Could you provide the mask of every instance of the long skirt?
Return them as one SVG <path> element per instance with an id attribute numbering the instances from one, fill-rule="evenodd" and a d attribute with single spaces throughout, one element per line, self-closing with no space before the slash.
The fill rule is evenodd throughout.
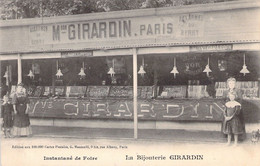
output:
<path id="1" fill-rule="evenodd" d="M 28 114 L 19 113 L 14 116 L 14 121 L 12 134 L 15 136 L 28 136 L 32 134 L 32 131 L 30 126 L 30 122 Z"/>

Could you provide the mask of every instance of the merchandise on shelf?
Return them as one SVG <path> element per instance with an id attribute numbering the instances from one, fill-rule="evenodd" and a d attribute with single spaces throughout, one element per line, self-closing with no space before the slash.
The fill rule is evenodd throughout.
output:
<path id="1" fill-rule="evenodd" d="M 248 98 L 255 98 L 259 97 L 258 90 L 259 92 L 259 86 L 257 81 L 237 81 L 236 86 L 236 88 L 241 90 L 242 92 L 243 97 Z M 228 90 L 226 82 L 216 82 L 215 86 L 216 90 L 216 97 L 219 98 L 223 97 L 224 93 Z"/>
<path id="2" fill-rule="evenodd" d="M 207 91 L 207 86 L 205 85 L 188 85 L 188 98 L 194 98 L 198 99 L 202 98 L 209 97 L 209 95 Z"/>
<path id="3" fill-rule="evenodd" d="M 57 96 L 65 96 L 65 87 L 63 86 L 56 86 L 54 89 L 54 95 Z"/>
<path id="4" fill-rule="evenodd" d="M 132 97 L 133 95 L 133 87 L 131 86 L 111 86 L 110 90 L 109 97 Z"/>
<path id="5" fill-rule="evenodd" d="M 85 86 L 67 86 L 66 91 L 66 97 L 84 97 L 86 92 L 87 87 Z"/>
<path id="6" fill-rule="evenodd" d="M 108 86 L 88 86 L 87 90 L 86 94 L 87 92 L 86 96 L 96 98 L 103 97 L 107 97 L 109 95 L 109 91 L 110 87 Z"/>
<path id="7" fill-rule="evenodd" d="M 138 98 L 149 99 L 153 98 L 154 94 L 153 96 L 153 87 L 151 86 L 139 86 L 138 89 Z"/>
<path id="8" fill-rule="evenodd" d="M 34 95 L 32 96 L 37 97 L 41 97 L 43 92 L 43 90 L 45 90 L 43 86 L 37 86 L 35 90 L 34 91 Z"/>
<path id="9" fill-rule="evenodd" d="M 163 86 L 162 89 L 161 93 L 157 96 L 160 98 L 186 98 L 187 86 Z"/>
<path id="10" fill-rule="evenodd" d="M 44 88 L 43 86 L 43 91 L 42 96 L 46 97 L 51 95 L 51 88 L 53 87 L 49 86 L 45 86 Z"/>

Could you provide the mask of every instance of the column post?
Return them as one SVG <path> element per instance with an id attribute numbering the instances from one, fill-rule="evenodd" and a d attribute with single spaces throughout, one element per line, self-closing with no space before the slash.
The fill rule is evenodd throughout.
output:
<path id="1" fill-rule="evenodd" d="M 19 52 L 17 60 L 18 68 L 18 83 L 17 81 L 18 84 L 22 82 L 22 66 L 21 55 Z"/>
<path id="2" fill-rule="evenodd" d="M 134 120 L 134 138 L 137 139 L 138 137 L 138 118 L 137 101 L 137 97 L 138 95 L 137 91 L 138 81 L 137 64 L 137 52 L 136 48 L 133 48 L 133 104 Z"/>

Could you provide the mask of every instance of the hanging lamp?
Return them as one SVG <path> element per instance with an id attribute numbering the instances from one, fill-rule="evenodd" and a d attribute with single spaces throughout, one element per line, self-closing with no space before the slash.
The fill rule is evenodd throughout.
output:
<path id="1" fill-rule="evenodd" d="M 207 73 L 208 78 L 209 77 L 209 73 L 213 71 L 209 68 L 209 56 L 208 58 L 208 63 L 205 68 L 203 72 Z"/>
<path id="2" fill-rule="evenodd" d="M 9 74 L 10 70 L 9 71 L 8 65 L 5 72 L 5 73 L 3 77 L 6 78 L 6 85 L 9 86 L 10 80 L 12 78 L 9 78 Z"/>
<path id="3" fill-rule="evenodd" d="M 30 70 L 28 75 L 26 76 L 28 76 L 32 79 L 34 79 L 34 75 L 32 71 L 33 70 Z"/>
<path id="4" fill-rule="evenodd" d="M 240 72 L 241 74 L 242 72 L 245 77 L 245 74 L 251 73 L 250 72 L 247 68 L 245 61 L 245 53 L 244 55 L 244 62 L 242 70 Z"/>
<path id="5" fill-rule="evenodd" d="M 111 67 L 110 68 L 107 74 L 110 74 L 111 77 L 114 77 L 115 71 L 114 70 L 114 57 L 112 61 L 113 65 L 112 63 L 113 66 Z"/>
<path id="6" fill-rule="evenodd" d="M 30 74 L 26 75 L 32 79 L 34 79 L 34 75 L 35 76 L 33 72 L 32 73 L 32 68 L 31 70 L 30 68 L 29 73 Z M 33 67 L 33 64 L 32 65 Z"/>
<path id="7" fill-rule="evenodd" d="M 138 73 L 139 74 L 140 74 L 143 78 L 144 74 L 146 74 L 146 73 L 144 69 L 144 56 L 142 59 L 142 65 L 141 65 L 139 70 Z"/>
<path id="8" fill-rule="evenodd" d="M 62 75 L 63 77 L 63 75 L 60 68 L 59 69 L 58 59 L 56 63 L 57 65 L 57 73 L 56 74 L 57 78 L 60 78 Z"/>
<path id="9" fill-rule="evenodd" d="M 84 66 L 84 62 L 83 60 L 82 69 L 81 67 L 80 71 L 78 75 L 80 76 L 80 79 L 84 78 L 86 75 L 84 71 L 85 65 Z"/>
<path id="10" fill-rule="evenodd" d="M 176 58 L 174 56 L 174 66 L 171 72 L 170 73 L 174 74 L 174 78 L 176 78 L 176 74 L 180 74 L 179 73 L 176 66 Z"/>
<path id="11" fill-rule="evenodd" d="M 5 71 L 5 73 L 3 77 L 6 78 L 8 77 L 8 71 Z"/>

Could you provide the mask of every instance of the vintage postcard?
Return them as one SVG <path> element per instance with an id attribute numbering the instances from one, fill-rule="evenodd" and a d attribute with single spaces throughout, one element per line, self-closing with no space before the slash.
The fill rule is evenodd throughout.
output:
<path id="1" fill-rule="evenodd" d="M 209 166 L 213 165 L 230 166 L 258 166 L 260 162 L 260 19 L 260 3 L 256 0 L 117 0 L 36 0 L 0 0 L 1 18 L 0 22 L 1 106 L 1 166 L 14 166 L 18 165 L 35 166 L 109 165 L 114 166 L 158 165 L 181 166 Z"/>

